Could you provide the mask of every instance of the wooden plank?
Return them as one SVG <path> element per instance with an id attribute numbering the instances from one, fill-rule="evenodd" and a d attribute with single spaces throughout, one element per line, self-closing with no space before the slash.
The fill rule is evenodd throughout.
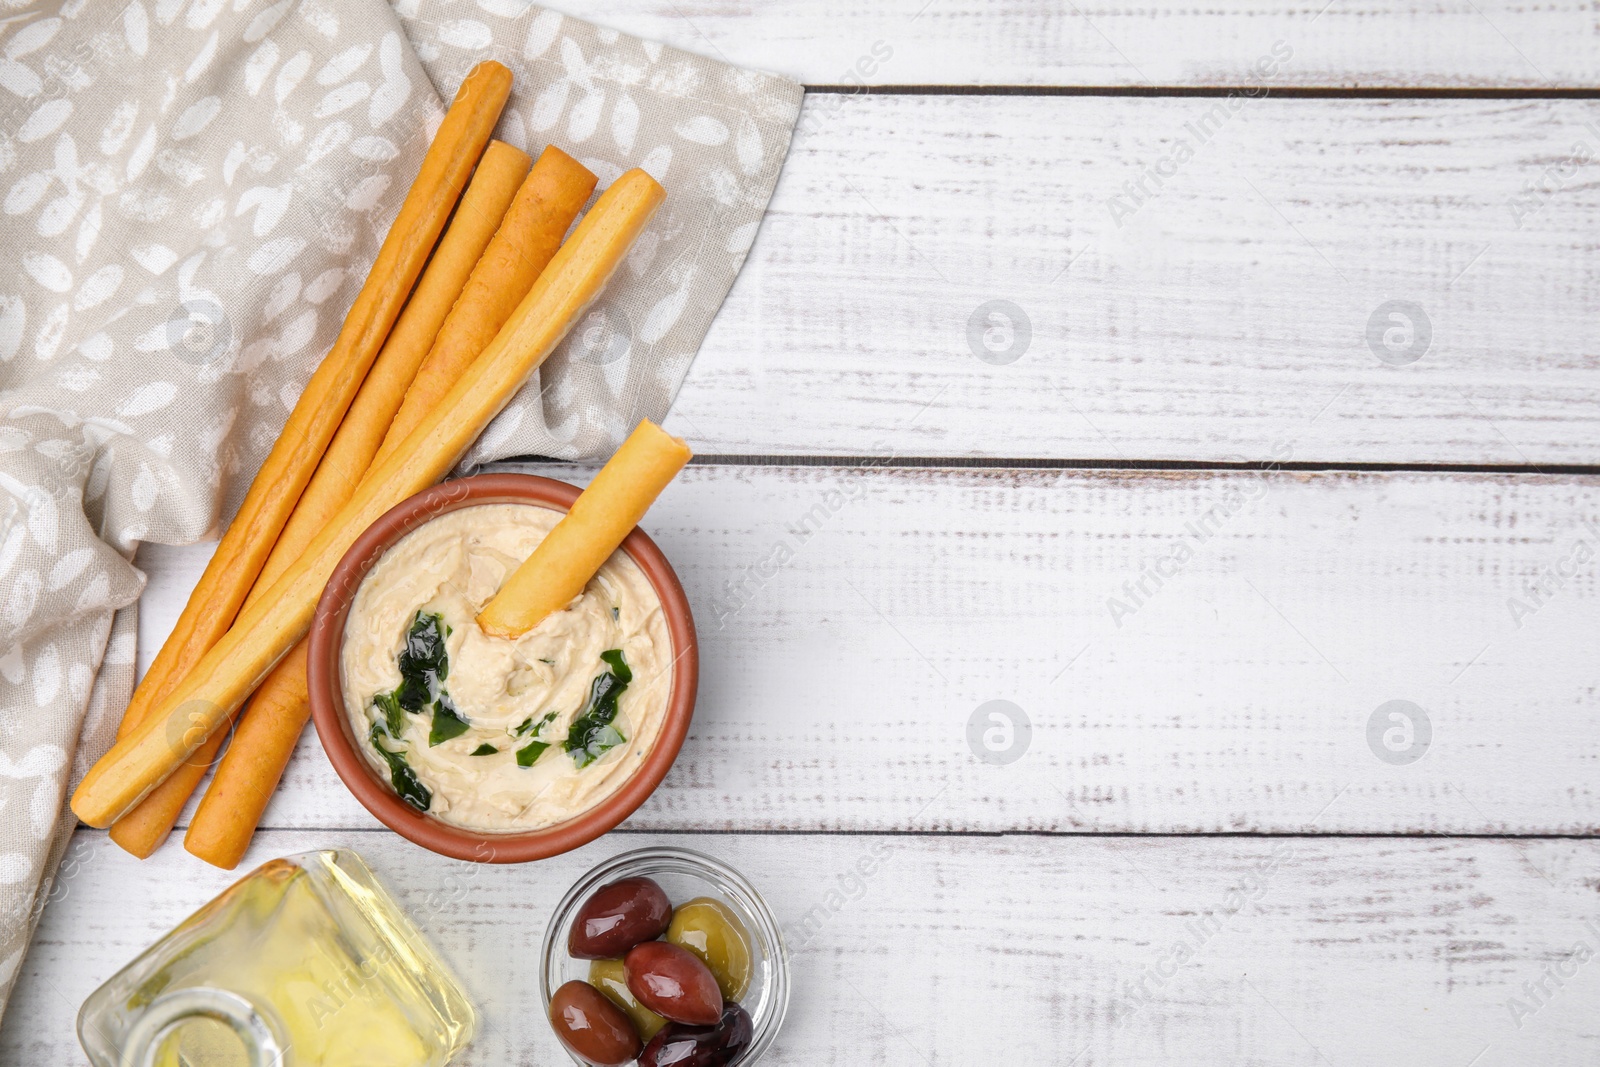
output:
<path id="1" fill-rule="evenodd" d="M 1273 82 L 1299 86 L 1536 86 L 1600 84 L 1600 64 L 1590 43 L 1596 29 L 1593 8 L 1577 0 L 1528 5 L 1517 0 L 1484 0 L 1455 6 L 1405 0 L 1374 6 L 1319 0 L 1293 4 L 1227 0 L 1200 5 L 1167 0 L 1138 4 L 959 4 L 944 0 L 907 0 L 865 6 L 841 0 L 764 0 L 732 6 L 707 0 L 602 0 L 591 4 L 554 3 L 580 17 L 730 62 L 783 72 L 811 84 L 1212 86 L 1250 84 L 1250 70 L 1277 40 L 1291 44 L 1294 54 Z"/>
<path id="2" fill-rule="evenodd" d="M 674 770 L 630 825 L 647 829 L 1478 833 L 1593 833 L 1600 825 L 1591 638 L 1600 625 L 1595 555 L 1600 541 L 1600 481 L 1588 478 L 1415 474 L 1230 474 L 691 466 L 657 504 L 645 524 L 673 562 L 697 611 L 703 675 L 695 725 Z M 314 738 L 308 737 L 266 819 L 271 827 L 375 826 L 334 777 Z M 150 573 L 139 656 L 151 656 L 208 551 L 144 548 L 139 561 Z M 1032 726 L 1011 763 L 992 762 L 1008 741 L 988 702 L 1011 701 Z M 1378 710 L 1394 700 L 1412 701 L 1408 723 Z"/>
<path id="3" fill-rule="evenodd" d="M 1588 235 L 1600 227 L 1600 187 L 1591 164 L 1555 171 L 1580 143 L 1600 159 L 1600 129 L 1589 101 L 1270 99 L 1244 102 L 1234 115 L 1217 99 L 945 97 L 861 97 L 796 141 L 760 236 L 668 419 L 701 453 L 1031 457 L 1078 459 L 1266 460 L 1287 443 L 1295 460 L 1337 463 L 1590 464 L 1600 457 L 1600 356 L 1590 328 L 1599 278 Z M 1424 336 L 1391 317 L 1391 300 L 1419 306 L 1429 326 L 1425 353 L 1408 365 L 1392 365 Z M 1006 300 L 1028 317 L 1029 342 L 983 309 Z M 1180 167 L 1177 145 L 1203 126 L 1213 132 Z M 1016 355 L 1010 364 L 985 363 L 990 347 Z M 1174 173 L 1158 185 L 1145 172 L 1158 165 Z M 1549 196 L 1523 193 L 1535 181 L 1548 181 Z M 1142 180 L 1158 197 L 1123 189 Z"/>
<path id="4" fill-rule="evenodd" d="M 1600 951 L 1594 881 L 1600 877 L 1600 845 L 1593 841 L 1298 839 L 1125 839 L 694 835 L 664 839 L 715 854 L 747 873 L 788 928 L 794 996 L 771 1063 L 910 1067 L 991 1062 L 1092 1065 L 1405 1063 L 1419 1067 L 1580 1067 L 1600 1053 L 1592 1012 L 1600 964 L 1568 959 L 1578 942 Z M 366 857 L 459 973 L 482 1012 L 480 1038 L 461 1064 L 564 1063 L 543 1016 L 538 989 L 538 947 L 555 899 L 593 863 L 659 838 L 616 834 L 566 857 L 507 869 L 444 861 L 388 834 L 268 833 L 262 856 L 351 844 Z M 139 864 L 91 831 L 79 833 L 76 873 L 45 913 L 0 1033 L 0 1061 L 19 1064 L 77 1063 L 72 1013 L 93 988 L 230 880 L 174 852 Z M 1536 1007 L 1522 989 L 1558 964 L 1568 973 Z M 1532 1009 L 1517 1026 L 1507 1002 L 1514 997 Z M 1195 951 L 1191 961 L 1177 963 L 1180 943 Z"/>

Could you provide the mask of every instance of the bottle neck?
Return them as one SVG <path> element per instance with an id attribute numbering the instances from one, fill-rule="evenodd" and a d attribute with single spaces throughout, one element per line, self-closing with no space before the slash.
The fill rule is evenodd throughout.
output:
<path id="1" fill-rule="evenodd" d="M 285 1047 L 271 1021 L 249 1001 L 233 993 L 214 988 L 196 987 L 175 990 L 153 1000 L 127 1033 L 118 1067 L 150 1067 L 180 1061 L 177 1056 L 170 1056 L 171 1042 L 182 1042 L 180 1048 L 190 1043 L 188 1035 L 180 1035 L 180 1030 L 207 1023 L 220 1024 L 207 1027 L 206 1051 L 201 1054 L 201 1062 L 254 1067 L 289 1067 Z M 218 1037 L 223 1048 L 217 1054 Z"/>

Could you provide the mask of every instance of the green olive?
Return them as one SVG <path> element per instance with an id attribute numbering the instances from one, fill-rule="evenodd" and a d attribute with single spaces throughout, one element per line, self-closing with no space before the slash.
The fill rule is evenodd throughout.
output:
<path id="1" fill-rule="evenodd" d="M 642 1005 L 629 989 L 626 982 L 623 961 L 619 959 L 592 960 L 587 981 L 626 1014 L 644 1042 L 648 1042 L 667 1023 L 664 1018 Z"/>
<path id="2" fill-rule="evenodd" d="M 688 950 L 700 958 L 712 972 L 726 1000 L 739 1000 L 745 993 L 752 977 L 752 960 L 748 935 L 735 913 L 725 903 L 701 896 L 675 908 L 665 939 Z"/>

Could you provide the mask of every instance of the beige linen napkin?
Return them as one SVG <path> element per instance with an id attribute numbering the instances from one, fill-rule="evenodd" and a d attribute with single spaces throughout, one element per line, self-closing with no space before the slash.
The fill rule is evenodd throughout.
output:
<path id="1" fill-rule="evenodd" d="M 492 56 L 512 68 L 518 81 L 498 136 L 533 153 L 558 143 L 600 175 L 602 188 L 629 166 L 643 166 L 666 185 L 667 202 L 600 304 L 482 437 L 468 463 L 524 452 L 579 460 L 605 456 L 640 417 L 662 417 L 753 239 L 798 118 L 800 86 L 604 30 L 515 0 L 402 0 L 396 11 L 380 0 L 66 0 L 0 15 L 0 233 L 11 268 L 0 268 L 0 1006 L 9 994 L 39 910 L 94 865 L 57 867 L 75 823 L 62 807 L 69 784 L 104 749 L 132 689 L 138 571 L 130 561 L 139 542 L 184 543 L 215 536 L 238 502 L 318 360 L 331 344 L 450 97 L 471 64 Z"/>

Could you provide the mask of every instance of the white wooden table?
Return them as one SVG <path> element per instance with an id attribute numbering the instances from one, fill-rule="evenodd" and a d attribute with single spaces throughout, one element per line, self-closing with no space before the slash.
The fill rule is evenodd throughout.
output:
<path id="1" fill-rule="evenodd" d="M 395 839 L 353 802 L 308 736 L 246 863 L 310 848 L 351 845 L 365 854 L 445 951 L 485 1011 L 472 1065 L 563 1063 L 539 1008 L 536 951 L 554 898 L 599 858 L 654 839 L 722 855 L 754 878 L 794 933 L 792 1015 L 771 1061 L 784 1064 L 1594 1065 L 1600 1057 L 1600 844 L 1600 588 L 1600 341 L 1600 195 L 1597 15 L 1586 0 L 1270 4 L 1267 0 L 1099 5 L 606 0 L 573 13 L 698 51 L 791 73 L 815 88 L 761 237 L 667 421 L 701 456 L 647 519 L 698 608 L 704 672 L 694 731 L 664 786 L 621 831 L 560 860 L 505 869 L 454 864 Z M 231 880 L 171 846 L 144 864 L 81 831 L 0 1033 L 0 1064 L 81 1063 L 71 1025 L 78 1002 L 140 949 Z M 149 548 L 139 657 L 150 658 L 207 558 L 206 547 Z M 1276 54 L 1267 95 L 1228 97 Z M 870 854 L 884 859 L 871 879 L 851 873 Z M 1017 727 L 988 720 L 998 700 Z"/>

